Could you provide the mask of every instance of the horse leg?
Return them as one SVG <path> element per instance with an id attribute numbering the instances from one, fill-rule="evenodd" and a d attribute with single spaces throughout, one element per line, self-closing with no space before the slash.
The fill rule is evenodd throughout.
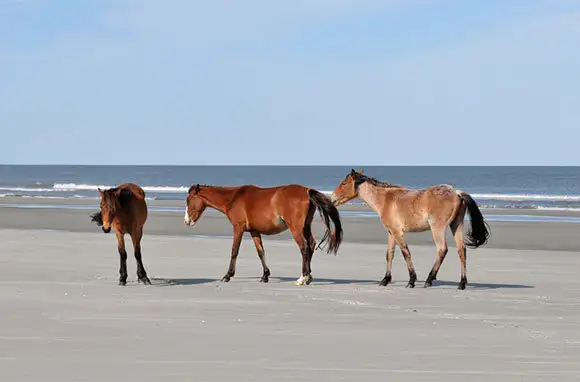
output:
<path id="1" fill-rule="evenodd" d="M 134 255 L 136 260 L 137 266 L 137 274 L 138 282 L 141 282 L 146 285 L 151 285 L 151 283 L 144 268 L 142 261 L 141 246 L 140 242 L 143 234 L 142 230 L 139 230 L 134 233 L 131 236 L 134 248 Z"/>
<path id="2" fill-rule="evenodd" d="M 304 227 L 303 232 L 305 239 L 307 243 L 308 251 L 308 275 L 310 275 L 312 271 L 311 267 L 311 263 L 315 249 L 316 245 L 316 241 L 311 231 L 310 225 Z M 311 276 L 310 277 L 310 281 L 312 279 Z"/>
<path id="3" fill-rule="evenodd" d="M 270 270 L 266 263 L 265 258 L 265 252 L 262 241 L 260 233 L 253 231 L 251 234 L 261 263 L 263 268 L 263 275 L 260 281 L 265 283 L 269 282 Z"/>
<path id="4" fill-rule="evenodd" d="M 229 267 L 227 272 L 221 280 L 223 282 L 229 282 L 230 280 L 235 274 L 236 263 L 240 245 L 243 236 L 244 230 L 234 227 L 233 242 Z"/>
<path id="5" fill-rule="evenodd" d="M 447 243 L 445 239 L 445 233 L 444 229 L 432 229 L 432 233 L 434 241 L 436 245 L 437 251 L 437 257 L 431 270 L 425 282 L 424 287 L 431 287 L 434 280 L 436 280 L 437 274 L 441 265 L 445 258 L 448 251 Z"/>
<path id="6" fill-rule="evenodd" d="M 128 277 L 127 270 L 127 253 L 125 249 L 125 245 L 124 234 L 119 232 L 118 230 L 115 230 L 116 235 L 118 243 L 118 251 L 120 258 L 119 281 L 119 285 L 124 286 L 126 285 L 127 277 Z"/>
<path id="7" fill-rule="evenodd" d="M 404 234 L 401 232 L 391 232 L 394 236 L 396 242 L 399 246 L 406 262 L 409 274 L 409 281 L 406 287 L 409 288 L 414 288 L 417 277 L 415 269 L 411 259 L 411 254 L 409 250 L 408 246 L 404 238 Z"/>
<path id="8" fill-rule="evenodd" d="M 302 256 L 302 272 L 300 277 L 296 281 L 296 285 L 308 285 L 312 282 L 312 277 L 310 274 L 310 268 L 309 264 L 311 259 L 312 254 L 311 247 L 311 242 L 304 237 L 304 230 L 297 229 L 294 227 L 290 227 L 290 230 L 296 242 L 300 249 Z"/>
<path id="9" fill-rule="evenodd" d="M 450 227 L 453 234 L 455 240 L 460 262 L 461 268 L 461 279 L 458 285 L 458 289 L 463 290 L 465 289 L 467 284 L 466 269 L 466 250 L 464 241 L 463 226 L 463 218 L 458 222 L 452 223 Z"/>
<path id="10" fill-rule="evenodd" d="M 388 246 L 386 254 L 386 265 L 387 263 L 386 273 L 383 279 L 378 284 L 382 286 L 387 286 L 391 282 L 392 278 L 392 264 L 395 252 L 396 242 L 393 235 L 389 233 L 388 240 Z"/>

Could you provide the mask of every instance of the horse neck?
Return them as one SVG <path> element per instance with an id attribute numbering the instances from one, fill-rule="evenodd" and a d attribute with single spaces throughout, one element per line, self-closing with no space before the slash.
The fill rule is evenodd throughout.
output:
<path id="1" fill-rule="evenodd" d="M 206 187 L 208 186 L 202 188 L 202 195 L 200 192 L 200 195 L 209 207 L 213 208 L 225 214 L 228 207 L 235 194 L 238 189 L 237 187 Z"/>
<path id="2" fill-rule="evenodd" d="M 371 207 L 375 212 L 380 212 L 385 204 L 390 202 L 391 198 L 389 196 L 391 195 L 393 188 L 377 186 L 364 181 L 359 187 L 358 193 L 358 197 Z"/>

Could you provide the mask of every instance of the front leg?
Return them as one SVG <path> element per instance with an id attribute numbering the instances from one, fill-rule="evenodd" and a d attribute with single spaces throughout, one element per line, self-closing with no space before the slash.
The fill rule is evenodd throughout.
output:
<path id="1" fill-rule="evenodd" d="M 224 276 L 221 281 L 224 282 L 229 282 L 231 278 L 235 275 L 237 257 L 239 252 L 239 249 L 243 235 L 244 231 L 243 229 L 234 226 L 233 242 L 229 267 L 227 272 Z"/>
<path id="2" fill-rule="evenodd" d="M 395 241 L 396 241 L 400 248 L 407 265 L 409 276 L 409 281 L 406 287 L 409 288 L 414 288 L 417 277 L 411 257 L 411 253 L 405 240 L 403 232 L 393 232 Z"/>
<path id="3" fill-rule="evenodd" d="M 124 234 L 119 232 L 118 230 L 115 230 L 116 235 L 118 243 L 118 251 L 120 258 L 119 281 L 119 286 L 125 286 L 128 277 L 127 270 L 127 253 L 125 247 Z"/>
<path id="4" fill-rule="evenodd" d="M 393 235 L 389 233 L 388 242 L 388 246 L 386 256 L 386 273 L 384 277 L 380 282 L 379 285 L 383 286 L 387 286 L 391 282 L 392 278 L 392 264 L 395 252 L 396 242 Z"/>

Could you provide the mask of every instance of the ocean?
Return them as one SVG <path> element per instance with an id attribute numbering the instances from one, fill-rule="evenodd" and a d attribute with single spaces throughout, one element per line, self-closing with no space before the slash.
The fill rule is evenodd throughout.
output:
<path id="1" fill-rule="evenodd" d="M 191 184 L 228 185 L 253 184 L 261 186 L 269 186 L 296 183 L 330 193 L 350 171 L 350 167 L 340 166 L 80 166 L 62 165 L 56 166 L 0 165 L 0 198 L 8 196 L 27 198 L 77 198 L 98 199 L 97 187 L 107 188 L 125 182 L 134 182 L 143 187 L 149 200 L 183 200 Z M 580 210 L 580 167 L 440 167 L 418 166 L 364 166 L 364 173 L 380 180 L 413 188 L 421 188 L 440 183 L 449 184 L 471 193 L 481 206 L 486 208 Z"/>

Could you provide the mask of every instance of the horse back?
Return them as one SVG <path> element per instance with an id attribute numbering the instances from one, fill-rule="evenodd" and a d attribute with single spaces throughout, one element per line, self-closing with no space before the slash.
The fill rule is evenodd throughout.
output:
<path id="1" fill-rule="evenodd" d="M 146 201 L 146 195 L 143 189 L 139 185 L 132 183 L 125 183 L 118 186 L 121 191 L 125 211 L 127 216 L 132 217 L 132 222 L 125 222 L 132 225 L 142 226 L 145 222 L 147 220 L 148 212 Z"/>
<path id="2" fill-rule="evenodd" d="M 412 231 L 422 231 L 427 229 L 431 226 L 447 225 L 454 219 L 460 206 L 461 202 L 457 192 L 452 186 L 446 185 L 436 185 L 421 190 L 405 189 L 394 190 L 393 199 L 394 203 L 386 208 L 387 219 L 393 224 L 403 227 L 407 230 Z"/>
<path id="3" fill-rule="evenodd" d="M 140 199 L 145 200 L 146 195 L 144 191 L 139 185 L 132 183 L 125 183 L 118 186 L 119 190 L 120 189 L 129 191 L 134 195 L 135 199 Z"/>
<path id="4" fill-rule="evenodd" d="M 307 188 L 299 185 L 289 185 L 270 187 L 261 187 L 250 185 L 240 187 L 236 194 L 228 212 L 229 220 L 244 220 L 247 227 L 247 229 L 261 231 L 265 233 L 278 233 L 285 229 L 288 223 L 292 224 L 297 219 L 301 219 L 297 215 L 301 215 L 305 205 L 307 212 L 309 200 Z"/>

